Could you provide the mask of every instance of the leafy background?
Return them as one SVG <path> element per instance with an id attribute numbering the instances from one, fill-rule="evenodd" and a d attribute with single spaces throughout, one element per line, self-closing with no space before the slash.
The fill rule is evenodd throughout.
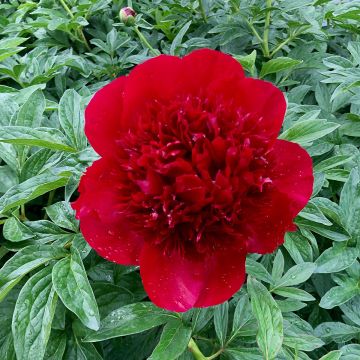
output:
<path id="1" fill-rule="evenodd" d="M 166 360 L 179 359 L 213 359 L 300 359 L 345 360 L 360 359 L 360 269 L 359 258 L 360 240 L 360 1 L 298 0 L 160 0 L 133 1 L 132 5 L 138 14 L 134 25 L 128 26 L 120 22 L 118 14 L 125 2 L 106 0 L 52 0 L 26 1 L 10 0 L 0 3 L 0 221 L 2 228 L 0 252 L 0 359 L 90 359 Z M 249 75 L 272 81 L 287 94 L 288 109 L 281 137 L 299 143 L 307 149 L 314 161 L 315 187 L 311 201 L 295 220 L 299 231 L 287 234 L 284 245 L 272 255 L 250 255 L 247 260 L 247 284 L 229 301 L 217 307 L 192 310 L 183 314 L 171 313 L 154 307 L 146 298 L 137 267 L 125 267 L 105 261 L 91 251 L 81 235 L 69 202 L 76 197 L 76 190 L 81 172 L 98 157 L 89 146 L 83 132 L 83 109 L 95 91 L 114 78 L 125 74 L 135 65 L 159 53 L 182 55 L 201 47 L 215 48 L 231 54 L 243 65 Z"/>

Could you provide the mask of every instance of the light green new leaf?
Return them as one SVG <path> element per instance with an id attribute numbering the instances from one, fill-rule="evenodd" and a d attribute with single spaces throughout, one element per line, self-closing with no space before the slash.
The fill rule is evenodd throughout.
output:
<path id="1" fill-rule="evenodd" d="M 178 358 L 186 349 L 190 339 L 191 335 L 191 328 L 186 326 L 179 320 L 174 320 L 166 324 L 164 328 L 159 342 L 152 353 L 148 360 L 174 360 Z"/>
<path id="2" fill-rule="evenodd" d="M 265 286 L 263 285 L 251 276 L 249 276 L 247 282 L 247 286 L 251 299 L 252 310 L 254 315 L 257 320 L 258 324 L 257 342 L 266 360 L 274 359 L 276 355 L 281 349 L 283 338 L 283 320 L 281 312 L 277 304 Z"/>
<path id="3" fill-rule="evenodd" d="M 77 249 L 72 247 L 71 250 L 71 256 L 63 259 L 54 266 L 52 274 L 54 287 L 61 300 L 68 309 L 75 313 L 84 325 L 91 329 L 96 330 L 100 327 L 100 317 L 98 308 L 94 294 L 89 282 L 83 263 Z"/>
<path id="4" fill-rule="evenodd" d="M 260 78 L 262 78 L 270 74 L 277 73 L 281 71 L 287 70 L 294 67 L 299 64 L 302 63 L 302 60 L 298 60 L 287 57 L 277 57 L 279 58 L 272 59 L 265 63 L 263 65 L 260 72 Z"/>
<path id="5" fill-rule="evenodd" d="M 169 321 L 177 318 L 176 315 L 157 307 L 153 304 L 148 302 L 142 302 L 124 306 L 111 312 L 108 316 L 101 321 L 100 329 L 96 332 L 94 332 L 85 337 L 84 341 L 89 342 L 93 342 L 139 333 L 163 324 Z"/>
<path id="6" fill-rule="evenodd" d="M 26 283 L 22 289 L 17 300 L 13 316 L 12 326 L 12 330 L 14 341 L 14 346 L 18 360 L 39 360 L 43 359 L 46 350 L 46 346 L 50 335 L 52 319 L 54 315 L 57 297 L 52 285 L 51 272 L 51 267 L 46 267 L 31 277 Z"/>

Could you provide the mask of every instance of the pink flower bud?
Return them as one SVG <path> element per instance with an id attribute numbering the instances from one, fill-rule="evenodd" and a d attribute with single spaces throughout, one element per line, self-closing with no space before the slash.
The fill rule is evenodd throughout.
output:
<path id="1" fill-rule="evenodd" d="M 125 7 L 120 10 L 119 15 L 121 22 L 125 24 L 126 25 L 130 25 L 134 24 L 134 20 L 136 15 L 136 12 L 130 7 Z"/>

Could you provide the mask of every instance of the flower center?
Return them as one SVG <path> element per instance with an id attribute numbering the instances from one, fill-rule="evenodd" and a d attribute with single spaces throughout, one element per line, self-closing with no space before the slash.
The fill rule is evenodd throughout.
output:
<path id="1" fill-rule="evenodd" d="M 129 132 L 119 145 L 121 149 L 120 164 L 123 175 L 121 181 L 121 195 L 126 204 L 122 210 L 138 231 L 151 231 L 155 242 L 164 247 L 165 251 L 182 251 L 191 248 L 201 252 L 213 249 L 224 241 L 240 236 L 242 216 L 247 201 L 256 201 L 256 198 L 272 180 L 266 175 L 268 166 L 267 151 L 268 146 L 265 140 L 253 134 L 257 133 L 253 128 L 258 122 L 229 103 L 214 102 L 196 97 L 179 98 L 170 103 L 162 104 L 155 101 L 147 106 L 134 130 Z"/>

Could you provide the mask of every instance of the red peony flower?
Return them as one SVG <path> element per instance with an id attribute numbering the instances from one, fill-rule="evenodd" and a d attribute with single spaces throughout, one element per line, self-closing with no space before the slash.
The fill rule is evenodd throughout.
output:
<path id="1" fill-rule="evenodd" d="M 216 51 L 204 49 L 195 51 L 183 58 L 161 55 L 135 67 L 128 76 L 118 78 L 97 92 L 86 109 L 86 134 L 91 144 L 102 157 L 90 166 L 80 181 L 80 197 L 74 204 L 83 235 L 92 248 L 101 256 L 116 263 L 138 265 L 145 289 L 153 302 L 160 307 L 175 311 L 185 311 L 193 307 L 205 307 L 221 303 L 238 291 L 245 279 L 245 257 L 248 252 L 270 253 L 283 242 L 285 232 L 293 229 L 293 219 L 306 204 L 312 192 L 313 181 L 311 157 L 298 144 L 276 139 L 282 124 L 286 108 L 286 102 L 280 90 L 268 82 L 245 77 L 242 67 L 232 57 Z"/>

